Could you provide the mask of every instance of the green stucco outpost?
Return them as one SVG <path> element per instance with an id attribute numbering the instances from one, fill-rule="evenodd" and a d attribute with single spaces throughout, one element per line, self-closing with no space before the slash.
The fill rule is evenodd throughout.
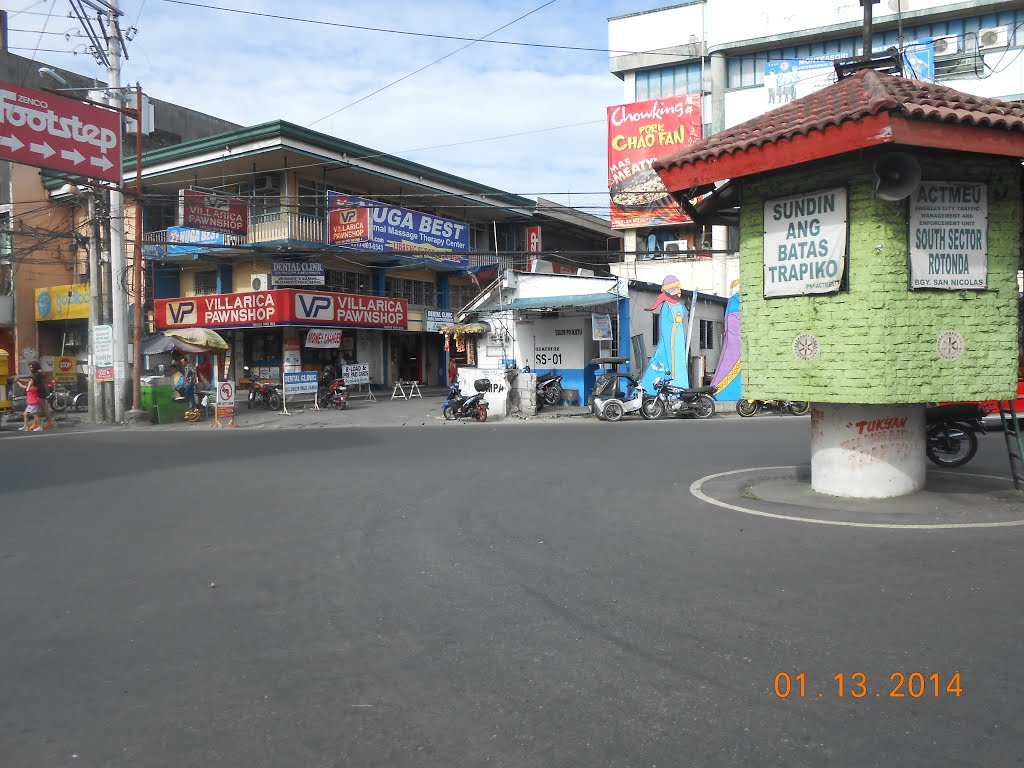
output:
<path id="1" fill-rule="evenodd" d="M 907 147 L 919 160 L 924 180 L 979 182 L 988 184 L 988 288 L 983 290 L 910 290 L 909 285 L 908 200 L 891 202 L 876 198 L 873 164 L 879 153 L 871 151 L 795 166 L 742 180 L 740 269 L 742 319 L 743 397 L 759 399 L 788 398 L 817 402 L 891 404 L 954 400 L 1011 399 L 1016 396 L 1018 363 L 1018 266 L 1020 257 L 1021 165 L 1018 159 L 966 153 L 933 152 Z M 764 201 L 835 187 L 846 187 L 848 200 L 847 284 L 839 293 L 766 299 L 764 295 Z M 939 336 L 951 330 L 963 335 L 963 351 L 956 360 L 939 355 Z M 802 334 L 812 334 L 819 341 L 816 358 L 803 360 L 794 351 L 794 341 Z"/>

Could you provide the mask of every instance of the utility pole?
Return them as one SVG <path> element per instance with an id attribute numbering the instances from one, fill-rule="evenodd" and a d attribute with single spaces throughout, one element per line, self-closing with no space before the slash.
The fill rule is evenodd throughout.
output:
<path id="1" fill-rule="evenodd" d="M 89 408 L 89 417 L 91 422 L 96 423 L 102 421 L 103 409 L 101 383 L 96 381 L 95 370 L 95 353 L 92 327 L 98 324 L 101 316 L 101 288 L 99 226 L 95 190 L 87 190 L 87 195 L 89 238 L 89 282 L 90 288 L 89 317 L 90 321 L 89 344 L 90 375 Z"/>
<path id="2" fill-rule="evenodd" d="M 127 347 L 128 331 L 126 319 L 127 301 L 127 266 L 125 250 L 124 196 L 120 186 L 110 192 L 110 247 L 111 287 L 113 302 L 114 378 L 114 420 L 119 423 L 124 422 L 126 401 L 125 390 L 127 371 Z M 118 0 L 109 0 L 110 11 L 107 15 L 107 55 L 109 62 L 109 71 L 107 102 L 117 110 L 122 108 L 122 96 L 120 89 L 121 40 L 118 25 Z M 118 130 L 118 138 L 120 142 L 122 130 Z"/>

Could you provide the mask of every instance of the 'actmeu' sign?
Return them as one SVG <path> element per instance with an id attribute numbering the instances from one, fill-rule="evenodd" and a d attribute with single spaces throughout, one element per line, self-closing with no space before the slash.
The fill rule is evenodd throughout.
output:
<path id="1" fill-rule="evenodd" d="M 910 197 L 910 281 L 912 289 L 932 288 L 949 290 L 982 289 L 987 288 L 987 188 L 985 184 L 944 181 L 923 181 Z"/>
<path id="2" fill-rule="evenodd" d="M 764 201 L 764 297 L 781 297 L 835 292 L 839 289 L 844 273 L 847 233 L 847 194 L 845 188 L 839 187 L 786 198 Z"/>

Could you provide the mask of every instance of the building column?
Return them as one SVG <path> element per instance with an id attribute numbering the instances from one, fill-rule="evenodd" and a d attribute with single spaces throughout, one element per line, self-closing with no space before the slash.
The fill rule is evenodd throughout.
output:
<path id="1" fill-rule="evenodd" d="M 382 268 L 371 268 L 371 287 L 374 296 L 382 297 L 386 296 L 386 270 Z"/>
<path id="2" fill-rule="evenodd" d="M 924 487 L 926 470 L 925 409 L 924 404 L 878 405 L 813 403 L 811 414 L 811 485 L 813 491 L 834 496 L 857 498 L 888 498 L 910 494 Z"/>
<path id="3" fill-rule="evenodd" d="M 715 52 L 710 55 L 711 69 L 711 121 L 711 129 L 713 133 L 721 132 L 725 127 L 725 95 L 727 84 L 727 60 L 723 52 Z"/>

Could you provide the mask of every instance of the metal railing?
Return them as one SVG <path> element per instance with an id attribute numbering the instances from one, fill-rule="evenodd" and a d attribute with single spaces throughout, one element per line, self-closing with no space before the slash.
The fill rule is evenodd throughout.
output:
<path id="1" fill-rule="evenodd" d="M 305 214 L 284 211 L 250 216 L 247 240 L 249 244 L 279 241 L 294 241 L 321 244 L 325 242 L 324 223 L 322 219 Z"/>

